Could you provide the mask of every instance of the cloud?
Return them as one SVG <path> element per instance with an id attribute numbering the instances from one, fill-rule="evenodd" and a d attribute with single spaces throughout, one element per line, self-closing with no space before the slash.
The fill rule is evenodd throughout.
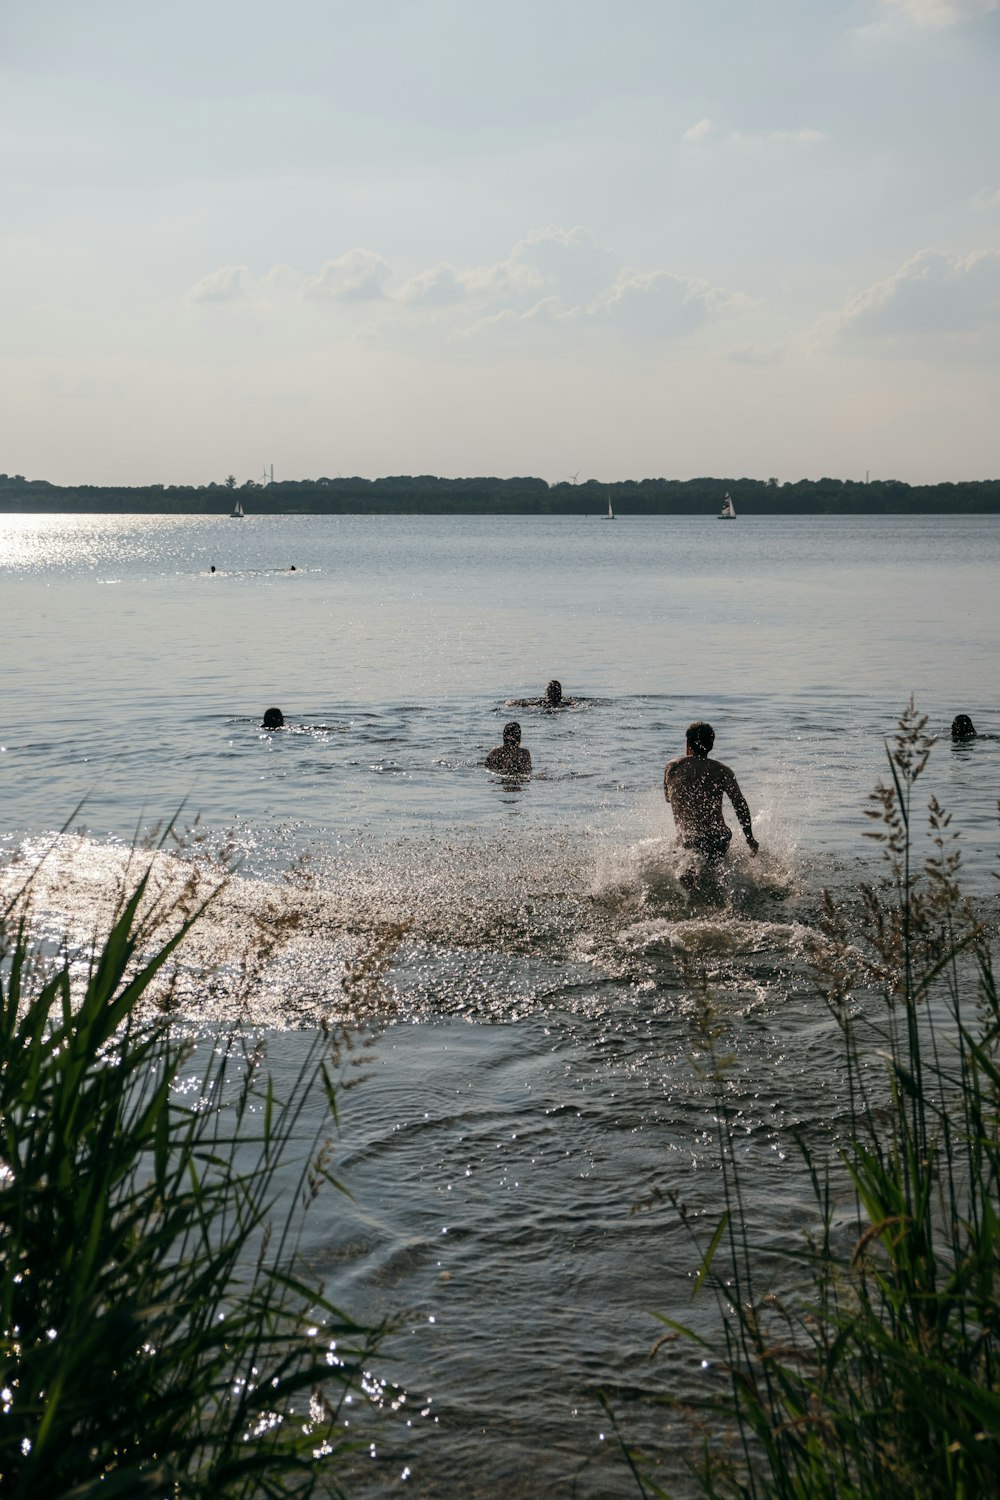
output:
<path id="1" fill-rule="evenodd" d="M 823 141 L 827 138 L 824 132 L 810 128 L 755 130 L 736 129 L 723 131 L 710 119 L 704 118 L 683 132 L 682 139 L 692 144 L 711 143 L 718 146 L 730 145 L 746 147 L 763 147 L 775 145 L 809 145 Z"/>
<path id="2" fill-rule="evenodd" d="M 975 208 L 987 210 L 1000 207 L 1000 189 L 993 189 L 984 187 L 975 194 L 972 201 Z"/>
<path id="3" fill-rule="evenodd" d="M 941 29 L 977 19 L 998 9 L 1000 0 L 882 0 L 882 4 L 891 11 L 900 15 L 912 24 L 921 28 Z"/>
<path id="4" fill-rule="evenodd" d="M 590 231 L 578 226 L 567 230 L 552 226 L 530 233 L 515 244 L 508 257 L 492 264 L 459 269 L 443 263 L 413 277 L 397 292 L 400 301 L 444 308 L 464 302 L 474 305 L 479 315 L 493 308 L 524 314 L 530 322 L 537 304 L 554 295 L 565 310 L 591 302 L 606 294 L 621 265 L 611 248 L 600 245 Z"/>
<path id="5" fill-rule="evenodd" d="M 634 344 L 671 342 L 691 335 L 708 322 L 725 315 L 749 310 L 754 304 L 745 294 L 711 286 L 708 282 L 663 271 L 641 273 L 627 269 L 620 272 L 598 298 L 584 304 L 569 305 L 560 297 L 551 295 L 540 299 L 525 310 L 507 308 L 481 317 L 464 332 L 470 337 L 505 335 L 509 339 L 522 339 L 532 334 L 578 338 L 613 333 Z"/>
<path id="6" fill-rule="evenodd" d="M 610 293 L 597 308 L 594 315 L 633 337 L 667 339 L 682 337 L 691 333 L 706 322 L 728 313 L 747 310 L 754 304 L 742 294 L 714 287 L 704 281 L 663 271 L 644 274 L 628 271 L 620 275 Z"/>
<path id="7" fill-rule="evenodd" d="M 318 274 L 307 278 L 302 285 L 302 297 L 308 300 L 328 300 L 346 302 L 357 302 L 379 300 L 385 296 L 385 285 L 392 275 L 392 268 L 384 258 L 369 249 L 357 248 L 325 263 Z"/>
<path id="8" fill-rule="evenodd" d="M 544 278 L 536 268 L 511 256 L 504 261 L 491 265 L 469 268 L 461 273 L 460 279 L 469 297 L 476 302 L 484 303 L 515 300 L 523 304 L 536 299 L 544 284 Z"/>
<path id="9" fill-rule="evenodd" d="M 463 336 L 472 338 L 488 334 L 517 334 L 549 328 L 558 328 L 560 324 L 567 324 L 574 321 L 575 313 L 563 308 L 557 297 L 543 298 L 524 311 L 508 308 L 483 316 L 461 332 Z"/>
<path id="10" fill-rule="evenodd" d="M 618 259 L 610 248 L 599 244 L 591 232 L 579 226 L 568 230 L 551 227 L 531 233 L 515 245 L 510 258 L 514 266 L 548 290 L 556 291 L 563 300 L 576 303 L 586 302 L 599 295 L 613 278 L 619 266 Z"/>
<path id="11" fill-rule="evenodd" d="M 441 263 L 414 276 L 401 287 L 397 295 L 401 302 L 418 304 L 430 308 L 452 306 L 465 300 L 468 294 L 463 279 L 450 264 Z"/>
<path id="12" fill-rule="evenodd" d="M 291 290 L 298 290 L 301 279 L 292 267 L 284 263 L 276 263 L 266 274 L 261 285 L 268 293 L 279 296 Z"/>
<path id="13" fill-rule="evenodd" d="M 245 266 L 223 267 L 202 279 L 187 297 L 194 303 L 229 302 L 245 304 L 273 327 L 294 326 L 302 303 L 366 304 L 364 325 L 351 320 L 351 335 L 373 346 L 503 335 L 509 340 L 543 337 L 593 337 L 603 331 L 637 342 L 684 338 L 707 322 L 752 307 L 746 295 L 662 268 L 642 272 L 622 265 L 620 257 L 585 228 L 548 226 L 523 236 L 505 258 L 490 264 L 461 267 L 444 261 L 418 271 L 394 287 L 390 263 L 372 249 L 355 248 L 327 262 L 316 273 L 304 275 L 280 264 L 256 279 Z"/>
<path id="14" fill-rule="evenodd" d="M 703 118 L 683 132 L 682 138 L 686 141 L 695 142 L 703 140 L 714 132 L 715 127 L 711 119 Z"/>
<path id="15" fill-rule="evenodd" d="M 229 303 L 246 300 L 251 289 L 251 275 L 248 267 L 240 265 L 222 267 L 202 278 L 187 294 L 187 300 L 193 303 Z"/>
<path id="16" fill-rule="evenodd" d="M 850 299 L 844 309 L 832 322 L 833 331 L 843 338 L 896 340 L 932 335 L 964 340 L 983 336 L 1000 325 L 1000 250 L 982 250 L 963 258 L 926 248 L 904 263 L 897 272 Z"/>

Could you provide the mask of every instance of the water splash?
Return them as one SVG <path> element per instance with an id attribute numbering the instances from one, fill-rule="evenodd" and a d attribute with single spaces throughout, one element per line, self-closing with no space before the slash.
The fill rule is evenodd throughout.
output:
<path id="1" fill-rule="evenodd" d="M 786 982 L 807 951 L 808 922 L 781 909 L 794 887 L 794 873 L 774 857 L 730 860 L 714 891 L 689 890 L 682 881 L 686 855 L 661 837 L 620 844 L 612 835 L 521 834 L 503 839 L 469 835 L 407 837 L 388 845 L 357 843 L 321 851 L 308 870 L 297 867 L 280 879 L 246 879 L 206 853 L 137 853 L 121 845 L 68 834 L 26 841 L 0 875 L 0 886 L 9 896 L 30 872 L 33 922 L 49 944 L 68 946 L 82 968 L 99 932 L 106 931 L 121 893 L 149 867 L 150 900 L 171 911 L 197 867 L 202 890 L 218 883 L 221 890 L 188 938 L 169 998 L 181 1014 L 203 1023 L 226 1024 L 236 1017 L 275 1029 L 317 1025 L 321 1018 L 359 1019 L 376 1011 L 386 1018 L 415 1020 L 446 1016 L 508 1021 L 552 1008 L 593 1013 L 633 1001 L 637 991 L 658 1009 L 680 1003 L 679 966 L 696 959 L 735 992 Z M 381 1003 L 360 994 L 350 977 L 388 931 L 397 934 Z M 149 940 L 168 929 L 154 920 Z"/>

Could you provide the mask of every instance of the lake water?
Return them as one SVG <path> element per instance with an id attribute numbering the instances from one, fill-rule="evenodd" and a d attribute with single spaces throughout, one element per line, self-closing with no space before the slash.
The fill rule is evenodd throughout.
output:
<path id="1" fill-rule="evenodd" d="M 380 1434 L 363 1493 L 438 1496 L 630 1495 L 636 1493 L 596 1394 L 606 1390 L 628 1436 L 659 1455 L 661 1480 L 682 1492 L 683 1419 L 637 1405 L 636 1396 L 698 1390 L 699 1360 L 679 1344 L 648 1357 L 660 1329 L 651 1314 L 707 1319 L 688 1302 L 697 1259 L 672 1211 L 629 1212 L 638 1199 L 673 1190 L 711 1223 L 719 1212 L 709 1087 L 695 1065 L 690 996 L 677 959 L 707 968 L 744 1124 L 749 1206 L 762 1244 L 794 1242 L 807 1194 L 788 1148 L 787 1127 L 842 1119 L 837 1040 L 804 959 L 825 887 L 850 906 L 876 855 L 863 838 L 865 797 L 885 767 L 884 741 L 911 692 L 939 734 L 926 777 L 962 832 L 968 893 L 994 918 L 1000 741 L 951 746 L 947 726 L 959 711 L 998 733 L 997 660 L 998 517 L 752 518 L 337 517 L 252 518 L 0 516 L 0 592 L 5 698 L 0 734 L 1 850 L 31 856 L 50 848 L 39 898 L 50 931 L 84 935 L 135 834 L 181 807 L 239 859 L 239 876 L 205 924 L 200 955 L 222 966 L 211 987 L 192 982 L 185 1006 L 206 1029 L 233 1015 L 226 963 L 237 964 L 255 910 L 300 898 L 288 870 L 308 861 L 307 920 L 259 979 L 244 1015 L 270 1032 L 273 1066 L 286 1084 L 319 1015 L 350 1013 L 339 979 L 388 922 L 405 922 L 365 1084 L 344 1096 L 339 1171 L 356 1200 L 322 1205 L 307 1243 L 312 1266 L 353 1311 L 406 1314 L 380 1371 L 409 1390 L 413 1428 Z M 738 829 L 722 907 L 692 906 L 682 884 L 661 777 L 691 718 L 709 719 L 750 803 L 762 854 L 750 862 Z M 536 773 L 522 784 L 488 774 L 481 763 L 509 717 L 519 718 Z M 505 701 L 541 693 L 552 676 L 576 702 L 558 714 Z M 291 728 L 262 733 L 261 713 L 280 705 Z"/>

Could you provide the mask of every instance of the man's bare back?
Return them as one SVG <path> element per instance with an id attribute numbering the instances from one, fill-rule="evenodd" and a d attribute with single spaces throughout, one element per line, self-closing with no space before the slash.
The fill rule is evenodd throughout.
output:
<path id="1" fill-rule="evenodd" d="M 508 775 L 524 776 L 531 773 L 532 767 L 530 752 L 520 744 L 521 736 L 521 726 L 513 721 L 504 726 L 503 737 L 503 744 L 490 751 L 485 760 L 486 769 Z"/>
<path id="2" fill-rule="evenodd" d="M 732 836 L 723 816 L 723 797 L 728 795 L 752 854 L 756 854 L 759 846 L 753 835 L 750 812 L 734 774 L 728 766 L 709 758 L 707 752 L 714 744 L 714 733 L 708 724 L 695 723 L 687 730 L 687 754 L 668 763 L 664 773 L 664 794 L 672 809 L 678 833 L 684 846 L 713 857 L 720 857 L 725 854 Z"/>
<path id="3" fill-rule="evenodd" d="M 504 745 L 497 747 L 489 752 L 484 763 L 487 769 L 509 775 L 525 775 L 530 774 L 532 767 L 530 752 L 525 747 Z"/>

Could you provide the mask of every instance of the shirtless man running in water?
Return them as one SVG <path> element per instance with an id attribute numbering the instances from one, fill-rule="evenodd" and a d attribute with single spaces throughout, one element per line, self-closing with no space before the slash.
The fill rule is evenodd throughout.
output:
<path id="1" fill-rule="evenodd" d="M 733 772 L 725 765 L 709 757 L 715 737 L 713 728 L 705 722 L 695 721 L 686 730 L 686 754 L 667 763 L 664 774 L 664 794 L 671 807 L 683 847 L 699 854 L 707 861 L 720 861 L 727 852 L 732 834 L 723 817 L 722 804 L 724 795 L 728 796 L 741 826 L 752 855 L 756 855 L 759 845 L 753 835 L 750 812 Z"/>

